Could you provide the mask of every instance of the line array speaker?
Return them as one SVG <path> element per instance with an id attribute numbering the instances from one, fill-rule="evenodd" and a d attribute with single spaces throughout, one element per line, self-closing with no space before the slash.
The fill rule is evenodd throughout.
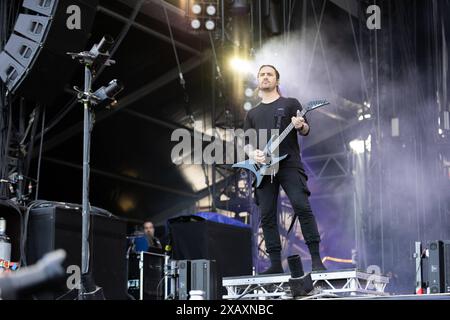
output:
<path id="1" fill-rule="evenodd" d="M 64 86 L 70 79 L 77 65 L 66 53 L 84 51 L 95 17 L 98 0 L 24 0 L 22 8 L 27 13 L 20 13 L 15 23 L 14 30 L 0 55 L 0 77 L 11 93 L 20 95 L 35 101 L 47 104 L 51 104 L 57 96 L 63 92 Z"/>

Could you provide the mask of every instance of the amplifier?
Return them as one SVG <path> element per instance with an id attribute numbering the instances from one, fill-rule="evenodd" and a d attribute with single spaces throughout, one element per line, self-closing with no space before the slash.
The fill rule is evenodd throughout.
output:
<path id="1" fill-rule="evenodd" d="M 424 271 L 426 274 L 426 281 L 429 293 L 450 293 L 450 240 L 435 240 L 427 242 L 428 256 L 424 263 Z"/>
<path id="2" fill-rule="evenodd" d="M 179 260 L 178 263 L 178 299 L 181 300 L 188 300 L 189 298 L 189 292 L 191 289 L 191 261 L 189 260 Z"/>
<path id="3" fill-rule="evenodd" d="M 217 268 L 215 260 L 206 260 L 203 259 L 199 260 L 191 260 L 191 290 L 200 290 L 205 293 L 204 300 L 218 300 L 218 283 L 220 286 L 220 282 L 217 276 Z"/>
<path id="4" fill-rule="evenodd" d="M 199 259 L 197 260 L 177 260 L 178 273 L 177 294 L 179 300 L 189 300 L 189 294 L 191 290 L 201 290 L 204 294 L 203 298 L 206 300 L 218 300 L 218 286 L 220 286 L 221 280 L 217 274 L 217 266 L 214 260 Z"/>

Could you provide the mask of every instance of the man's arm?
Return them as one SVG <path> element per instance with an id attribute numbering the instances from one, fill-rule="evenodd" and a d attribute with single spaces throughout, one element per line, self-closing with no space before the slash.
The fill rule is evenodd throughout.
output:
<path id="1" fill-rule="evenodd" d="M 302 125 L 299 129 L 297 129 L 300 135 L 305 136 L 309 134 L 310 128 L 309 124 L 306 122 L 306 118 Z"/>

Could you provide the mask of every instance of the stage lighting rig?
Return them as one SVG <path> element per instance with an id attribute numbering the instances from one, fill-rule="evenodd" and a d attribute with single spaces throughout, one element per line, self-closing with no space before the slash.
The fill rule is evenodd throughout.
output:
<path id="1" fill-rule="evenodd" d="M 113 79 L 107 86 L 103 86 L 94 92 L 92 96 L 92 104 L 98 107 L 104 106 L 107 108 L 114 105 L 118 102 L 113 98 L 124 88 L 122 83 L 116 79 Z"/>
<path id="2" fill-rule="evenodd" d="M 187 15 L 190 20 L 190 24 L 193 29 L 198 31 L 203 30 L 211 31 L 215 30 L 219 19 L 218 13 L 219 11 L 219 1 L 203 1 L 193 0 L 188 2 L 188 6 L 189 10 L 187 10 L 188 14 Z"/>

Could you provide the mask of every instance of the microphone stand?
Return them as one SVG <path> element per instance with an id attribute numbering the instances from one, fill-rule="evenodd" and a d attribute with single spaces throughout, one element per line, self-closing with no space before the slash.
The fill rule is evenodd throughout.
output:
<path id="1" fill-rule="evenodd" d="M 78 93 L 78 101 L 83 104 L 84 113 L 83 128 L 83 170 L 82 193 L 82 222 L 81 265 L 81 278 L 78 296 L 78 300 L 105 300 L 102 288 L 95 285 L 92 270 L 93 261 L 92 256 L 92 240 L 93 230 L 91 227 L 91 216 L 89 198 L 90 162 L 91 133 L 93 129 L 95 115 L 93 111 L 92 105 L 97 104 L 99 99 L 92 92 L 92 87 L 93 75 L 97 66 L 101 63 L 107 65 L 115 63 L 114 61 L 109 59 L 109 52 L 98 51 L 111 39 L 103 39 L 99 44 L 94 46 L 92 50 L 78 53 L 68 53 L 74 59 L 78 59 L 84 66 L 84 90 L 82 91 L 75 87 L 74 88 Z"/>

